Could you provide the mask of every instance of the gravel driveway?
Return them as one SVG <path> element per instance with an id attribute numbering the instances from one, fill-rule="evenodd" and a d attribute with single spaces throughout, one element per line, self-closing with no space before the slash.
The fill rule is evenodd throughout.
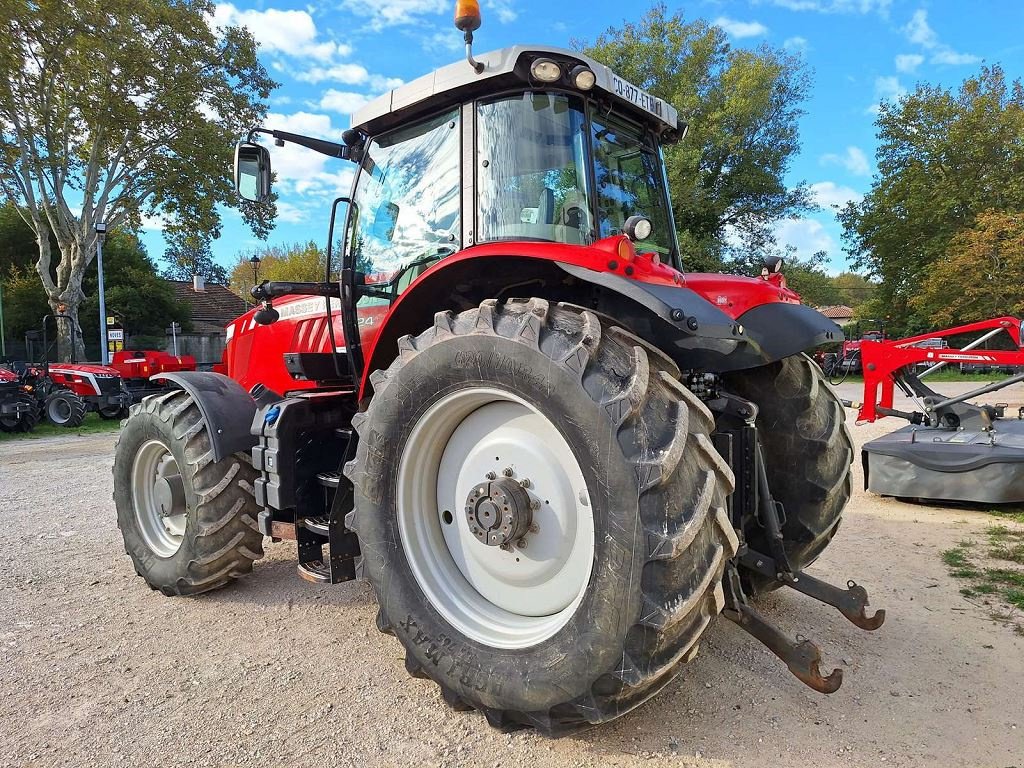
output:
<path id="1" fill-rule="evenodd" d="M 626 717 L 577 737 L 552 742 L 525 731 L 506 736 L 488 728 L 481 716 L 448 711 L 432 683 L 407 677 L 398 643 L 374 629 L 374 600 L 365 582 L 315 587 L 296 577 L 292 542 L 273 545 L 252 575 L 232 587 L 198 598 L 166 598 L 146 588 L 124 555 L 111 501 L 112 435 L 0 443 L 0 649 L 0 765 L 95 765 L 108 766 L 249 765 L 370 766 L 382 765 L 565 766 L 587 765 L 762 766 L 1024 766 L 1024 638 L 991 619 L 984 603 L 963 597 L 940 559 L 941 552 L 993 522 L 984 513 L 913 506 L 864 494 L 857 461 L 856 494 L 838 538 L 811 570 L 838 584 L 851 577 L 867 586 L 874 607 L 888 609 L 887 623 L 876 633 L 862 633 L 833 610 L 787 590 L 770 596 L 760 607 L 784 628 L 816 640 L 826 656 L 825 670 L 842 666 L 846 680 L 838 693 L 823 697 L 800 684 L 765 648 L 724 619 L 711 628 L 696 660 L 657 698 Z M 900 426 L 891 420 L 852 429 L 858 443 Z M 1024 401 L 1020 387 L 1011 399 Z"/>

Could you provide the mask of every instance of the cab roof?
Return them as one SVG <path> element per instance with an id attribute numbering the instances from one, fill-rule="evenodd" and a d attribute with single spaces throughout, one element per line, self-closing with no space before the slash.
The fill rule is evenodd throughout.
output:
<path id="1" fill-rule="evenodd" d="M 352 115 L 352 127 L 372 136 L 399 125 L 410 118 L 460 104 L 467 100 L 534 83 L 538 87 L 565 87 L 571 90 L 578 90 L 568 84 L 567 76 L 560 83 L 544 84 L 530 79 L 530 64 L 538 58 L 550 58 L 563 65 L 564 73 L 577 64 L 587 65 L 595 74 L 595 87 L 589 93 L 599 93 L 609 99 L 625 112 L 648 123 L 658 134 L 679 135 L 680 128 L 676 109 L 661 99 L 656 98 L 618 76 L 610 68 L 579 52 L 554 47 L 534 45 L 517 45 L 474 56 L 485 67 L 479 75 L 465 59 L 448 65 L 401 86 L 373 100 Z"/>

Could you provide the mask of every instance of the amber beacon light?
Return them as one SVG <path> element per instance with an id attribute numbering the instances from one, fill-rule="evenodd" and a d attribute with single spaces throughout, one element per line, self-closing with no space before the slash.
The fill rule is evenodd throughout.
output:
<path id="1" fill-rule="evenodd" d="M 482 21 L 479 0 L 456 0 L 454 19 L 456 28 L 463 32 L 466 46 L 466 59 L 478 75 L 486 69 L 484 64 L 475 60 L 472 53 L 473 32 L 481 26 Z"/>

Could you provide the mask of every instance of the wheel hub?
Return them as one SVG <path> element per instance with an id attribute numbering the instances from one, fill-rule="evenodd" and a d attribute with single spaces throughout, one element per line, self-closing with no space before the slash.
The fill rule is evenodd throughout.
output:
<path id="1" fill-rule="evenodd" d="M 514 480 L 503 478 L 476 485 L 468 495 L 465 508 L 471 531 L 478 540 L 489 546 L 503 547 L 522 538 L 529 530 L 532 523 L 532 501 L 524 488 Z"/>

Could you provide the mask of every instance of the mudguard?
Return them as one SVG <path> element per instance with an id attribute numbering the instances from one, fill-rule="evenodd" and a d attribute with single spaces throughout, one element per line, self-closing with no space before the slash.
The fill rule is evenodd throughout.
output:
<path id="1" fill-rule="evenodd" d="M 575 265 L 557 263 L 560 267 L 576 279 L 600 286 L 644 307 L 662 322 L 650 325 L 642 335 L 672 356 L 683 368 L 698 368 L 721 373 L 752 368 L 774 362 L 823 343 L 841 341 L 845 336 L 840 327 L 814 309 L 800 304 L 785 302 L 771 302 L 754 307 L 735 320 L 702 296 L 684 285 L 676 286 L 632 280 L 606 272 L 599 272 Z"/>
<path id="2" fill-rule="evenodd" d="M 192 372 L 161 373 L 150 378 L 155 381 L 166 381 L 186 391 L 195 402 L 208 429 L 214 461 L 218 461 L 237 452 L 249 452 L 257 444 L 257 438 L 250 431 L 257 408 L 256 402 L 236 381 L 224 375 L 210 372 Z"/>

